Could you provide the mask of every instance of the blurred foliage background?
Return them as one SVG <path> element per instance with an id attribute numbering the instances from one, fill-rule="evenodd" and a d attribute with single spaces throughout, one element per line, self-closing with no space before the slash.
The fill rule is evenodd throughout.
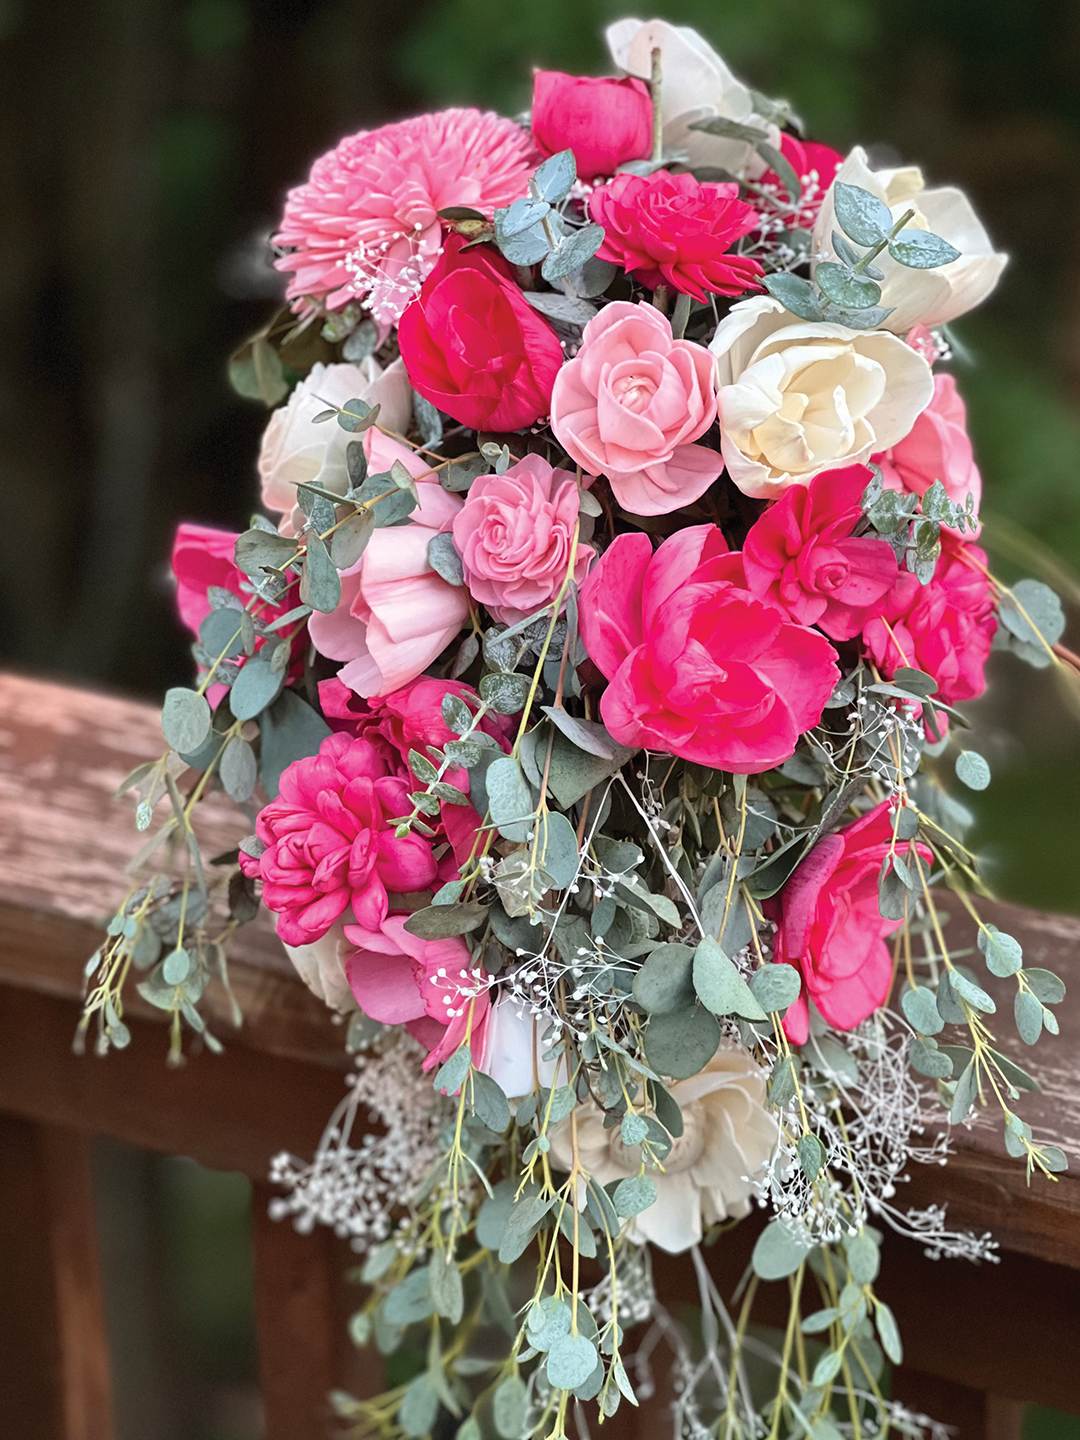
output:
<path id="1" fill-rule="evenodd" d="M 528 106 L 531 64 L 585 73 L 605 68 L 601 29 L 624 8 L 614 0 L 399 0 L 393 7 L 364 0 L 0 0 L 0 510 L 11 528 L 0 568 L 0 664 L 152 697 L 191 674 L 187 643 L 173 617 L 166 563 L 174 524 L 184 517 L 242 529 L 256 498 L 255 455 L 266 413 L 231 394 L 224 376 L 228 352 L 261 323 L 281 291 L 264 246 L 287 189 L 345 132 L 421 109 L 464 101 L 515 112 Z M 996 570 L 1010 579 L 1053 557 L 1080 571 L 1080 6 L 1066 0 L 662 0 L 655 13 L 697 27 L 753 87 L 791 99 L 816 137 L 843 150 L 859 140 L 878 164 L 916 159 L 934 181 L 962 184 L 1012 263 L 991 303 L 958 327 L 971 361 L 956 364 L 983 473 Z M 258 1434 L 244 1231 L 246 1188 L 239 1179 L 107 1149 L 101 1153 L 102 1233 L 115 1299 L 113 1337 L 125 1376 L 123 1440 L 246 1440 Z M 1051 675 L 995 655 L 989 696 L 972 709 L 978 747 L 995 769 L 991 789 L 973 800 L 976 842 L 1002 895 L 1035 906 L 1079 911 L 1080 710 Z"/>

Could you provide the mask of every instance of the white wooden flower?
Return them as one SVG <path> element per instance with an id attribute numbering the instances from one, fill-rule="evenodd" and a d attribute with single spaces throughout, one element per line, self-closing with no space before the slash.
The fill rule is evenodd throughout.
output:
<path id="1" fill-rule="evenodd" d="M 959 258 L 939 268 L 922 270 L 902 266 L 883 251 L 872 263 L 883 273 L 881 305 L 894 309 L 883 323 L 887 329 L 903 335 L 916 324 L 934 326 L 947 323 L 979 305 L 994 289 L 1009 257 L 994 251 L 989 236 L 964 193 L 955 187 L 927 188 L 921 171 L 917 166 L 872 170 L 863 147 L 854 147 L 833 181 L 861 187 L 886 203 L 896 221 L 910 208 L 916 213 L 905 229 L 929 231 L 951 243 L 960 253 Z M 831 185 L 823 201 L 813 236 L 813 250 L 818 259 L 836 259 L 830 236 L 837 229 L 834 201 L 835 190 Z"/>
<path id="2" fill-rule="evenodd" d="M 699 1075 L 673 1083 L 669 1089 L 682 1110 L 684 1130 L 663 1162 L 664 1169 L 649 1171 L 658 1189 L 656 1202 L 629 1222 L 628 1233 L 636 1240 L 650 1242 L 671 1253 L 686 1251 L 701 1240 L 705 1224 L 749 1214 L 754 1180 L 762 1175 L 777 1145 L 777 1124 L 766 1107 L 766 1075 L 743 1047 L 723 1044 Z M 640 1173 L 641 1149 L 622 1145 L 619 1127 L 605 1130 L 603 1112 L 591 1104 L 578 1107 L 576 1119 L 578 1161 L 600 1185 Z M 551 1160 L 568 1170 L 572 1162 L 572 1120 L 567 1118 L 551 1130 Z"/>

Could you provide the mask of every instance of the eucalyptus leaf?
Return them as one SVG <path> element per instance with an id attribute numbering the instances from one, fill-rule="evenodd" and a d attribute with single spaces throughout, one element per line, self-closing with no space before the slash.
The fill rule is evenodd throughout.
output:
<path id="1" fill-rule="evenodd" d="M 984 954 L 988 969 L 996 976 L 1007 977 L 1015 973 L 1022 967 L 1023 953 L 1020 943 L 1012 936 L 1000 931 L 993 925 L 988 925 L 985 930 L 980 930 L 978 938 L 978 947 Z"/>
<path id="2" fill-rule="evenodd" d="M 720 1026 L 714 1015 L 699 1004 L 688 1010 L 652 1015 L 645 1033 L 645 1052 L 650 1068 L 675 1080 L 686 1079 L 700 1072 L 715 1054 L 721 1038 Z"/>
<path id="3" fill-rule="evenodd" d="M 698 996 L 709 1011 L 719 1015 L 738 1015 L 745 1019 L 757 1021 L 767 1020 L 767 1016 L 736 967 L 714 939 L 706 936 L 695 949 L 693 972 L 694 986 Z"/>
<path id="4" fill-rule="evenodd" d="M 569 148 L 551 156 L 542 163 L 533 176 L 533 183 L 540 196 L 551 205 L 559 204 L 569 193 L 577 176 L 576 162 L 574 152 Z"/>
<path id="5" fill-rule="evenodd" d="M 797 1271 L 804 1262 L 813 1246 L 801 1236 L 795 1234 L 778 1219 L 773 1219 L 759 1236 L 754 1248 L 751 1261 L 754 1272 L 759 1278 L 767 1281 L 783 1279 Z"/>
<path id="6" fill-rule="evenodd" d="M 811 322 L 823 320 L 823 312 L 821 304 L 811 284 L 803 278 L 782 272 L 778 272 L 764 277 L 761 283 L 765 286 L 766 290 L 788 310 L 799 318 Z"/>
<path id="7" fill-rule="evenodd" d="M 510 1108 L 503 1090 L 495 1080 L 482 1071 L 474 1070 L 471 1079 L 471 1094 L 474 1113 L 496 1134 L 502 1134 L 509 1126 L 511 1118 Z"/>
<path id="8" fill-rule="evenodd" d="M 693 1005 L 695 994 L 693 979 L 694 952 L 690 947 L 680 944 L 665 944 L 657 947 L 651 952 L 634 978 L 632 989 L 634 1000 L 651 1014 L 662 1014 L 674 1011 L 685 1011 Z"/>
<path id="9" fill-rule="evenodd" d="M 487 769 L 485 780 L 490 818 L 505 839 L 522 842 L 529 840 L 534 823 L 535 804 L 518 761 L 510 756 L 499 756 Z"/>
<path id="10" fill-rule="evenodd" d="M 573 1390 L 585 1382 L 592 1374 L 599 1358 L 592 1342 L 583 1335 L 579 1333 L 566 1335 L 557 1340 L 548 1352 L 546 1367 L 549 1382 L 554 1389 Z"/>
<path id="11" fill-rule="evenodd" d="M 565 816 L 558 812 L 544 811 L 539 820 L 537 833 L 539 862 L 558 888 L 563 890 L 573 882 L 577 874 L 580 861 L 576 832 Z"/>
<path id="12" fill-rule="evenodd" d="M 930 232 L 907 228 L 890 241 L 887 252 L 898 263 L 909 268 L 930 269 L 949 264 L 960 258 L 961 252 L 944 239 Z"/>
<path id="13" fill-rule="evenodd" d="M 654 1204 L 657 1198 L 657 1188 L 655 1182 L 645 1174 L 639 1174 L 622 1180 L 615 1189 L 612 1197 L 615 1210 L 621 1217 L 628 1218 L 643 1212 Z"/>
<path id="14" fill-rule="evenodd" d="M 554 291 L 524 291 L 524 298 L 532 307 L 550 318 L 564 323 L 584 326 L 598 313 L 595 306 L 591 305 L 588 300 Z"/>
<path id="15" fill-rule="evenodd" d="M 754 998 L 764 1011 L 777 1012 L 785 1010 L 798 998 L 801 988 L 801 976 L 793 966 L 783 963 L 770 963 L 758 969 L 751 977 L 749 986 Z"/>
<path id="16" fill-rule="evenodd" d="M 219 764 L 219 772 L 224 789 L 231 799 L 238 803 L 242 803 L 249 799 L 255 788 L 258 776 L 257 764 L 252 746 L 240 736 L 234 736 L 226 745 Z"/>
<path id="17" fill-rule="evenodd" d="M 846 235 L 860 245 L 871 247 L 877 245 L 884 239 L 894 223 L 891 212 L 885 204 L 870 192 L 860 187 L 837 181 L 833 186 L 835 210 L 838 224 Z"/>
<path id="18" fill-rule="evenodd" d="M 261 713 L 259 722 L 260 734 L 260 771 L 263 788 L 270 798 L 276 798 L 279 790 L 281 773 L 297 760 L 317 755 L 322 742 L 332 733 L 324 719 L 293 690 L 283 690 L 273 703 Z"/>
<path id="19" fill-rule="evenodd" d="M 831 262 L 820 262 L 815 271 L 815 279 L 823 294 L 834 303 L 856 309 L 863 309 L 878 305 L 881 298 L 881 286 L 874 281 L 854 273 L 845 266 Z"/>
<path id="20" fill-rule="evenodd" d="M 548 283 L 554 283 L 582 266 L 595 255 L 604 239 L 604 230 L 601 225 L 591 222 L 582 228 L 572 231 L 544 261 L 541 268 L 541 274 Z"/>
<path id="21" fill-rule="evenodd" d="M 375 517 L 371 510 L 364 509 L 356 512 L 335 529 L 330 537 L 330 557 L 336 569 L 342 571 L 350 569 L 361 558 L 375 530 Z"/>
<path id="22" fill-rule="evenodd" d="M 970 789 L 977 791 L 985 790 L 990 783 L 991 777 L 990 767 L 982 755 L 975 751 L 965 750 L 958 755 L 955 764 L 956 776 Z"/>
<path id="23" fill-rule="evenodd" d="M 309 532 L 306 539 L 306 554 L 301 575 L 299 591 L 301 601 L 321 613 L 330 613 L 335 610 L 341 598 L 341 582 L 334 563 L 321 536 L 314 532 Z"/>
<path id="24" fill-rule="evenodd" d="M 212 725 L 212 714 L 206 697 L 185 687 L 172 687 L 166 693 L 161 719 L 162 732 L 169 745 L 178 752 L 189 753 L 197 751 L 209 737 Z"/>
<path id="25" fill-rule="evenodd" d="M 235 719 L 243 721 L 254 718 L 276 699 L 284 683 L 284 674 L 274 669 L 268 661 L 257 656 L 244 663 L 229 693 L 230 708 Z"/>

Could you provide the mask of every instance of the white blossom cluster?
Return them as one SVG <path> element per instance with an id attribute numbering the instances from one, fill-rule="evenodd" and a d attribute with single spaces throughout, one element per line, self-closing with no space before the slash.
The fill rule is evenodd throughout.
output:
<path id="1" fill-rule="evenodd" d="M 327 1225 L 361 1251 L 387 1238 L 394 1230 L 396 1214 L 406 1207 L 441 1153 L 440 1132 L 454 1107 L 432 1088 L 429 1077 L 421 1070 L 422 1049 L 403 1029 L 389 1030 L 369 1049 L 356 1057 L 354 1072 L 347 1078 L 348 1093 L 332 1114 L 310 1164 L 284 1152 L 273 1159 L 270 1179 L 289 1193 L 270 1202 L 270 1214 L 274 1220 L 291 1217 L 297 1230 L 309 1234 L 317 1224 Z M 383 1134 L 364 1133 L 355 1146 L 352 1133 L 362 1106 L 370 1118 L 384 1127 Z"/>

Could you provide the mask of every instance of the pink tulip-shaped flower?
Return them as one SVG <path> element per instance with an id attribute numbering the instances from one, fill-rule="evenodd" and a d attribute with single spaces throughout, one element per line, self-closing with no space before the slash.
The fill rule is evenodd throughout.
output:
<path id="1" fill-rule="evenodd" d="M 621 163 L 649 156 L 652 140 L 652 103 L 648 86 L 635 77 L 613 78 L 577 77 L 553 71 L 537 71 L 534 77 L 532 128 L 535 142 L 546 157 L 570 148 L 574 154 L 578 176 L 585 181 L 613 174 Z"/>
<path id="2" fill-rule="evenodd" d="M 432 941 L 412 935 L 404 928 L 408 915 L 391 915 L 377 926 L 345 925 L 345 937 L 357 950 L 345 961 L 345 973 L 358 1004 L 367 1015 L 386 1024 L 407 1024 L 418 1040 L 430 1047 L 423 1069 L 428 1070 L 440 1064 L 463 1043 L 467 1031 L 478 1056 L 482 1052 L 484 1027 L 489 1007 L 489 996 L 483 970 L 474 964 L 465 941 L 459 937 Z"/>
<path id="3" fill-rule="evenodd" d="M 607 475 L 619 504 L 636 515 L 667 514 L 698 499 L 721 473 L 724 461 L 714 449 L 693 442 L 706 432 L 716 417 L 715 363 L 708 351 L 693 342 L 674 339 L 669 320 L 650 304 L 615 301 L 586 324 L 579 353 L 562 367 L 555 381 L 551 405 L 551 425 L 562 447 L 591 476 Z"/>
<path id="4" fill-rule="evenodd" d="M 448 584 L 428 563 L 428 545 L 434 535 L 450 529 L 463 500 L 441 488 L 428 463 L 411 450 L 371 428 L 363 436 L 371 472 L 387 471 L 397 459 L 416 477 L 420 501 L 407 526 L 381 528 L 373 534 L 361 559 L 342 575 L 342 598 L 333 613 L 311 615 L 308 628 L 318 652 L 330 659 L 345 661 L 338 678 L 362 696 L 382 695 L 398 689 L 420 674 L 456 636 L 469 611 L 466 589 Z"/>

